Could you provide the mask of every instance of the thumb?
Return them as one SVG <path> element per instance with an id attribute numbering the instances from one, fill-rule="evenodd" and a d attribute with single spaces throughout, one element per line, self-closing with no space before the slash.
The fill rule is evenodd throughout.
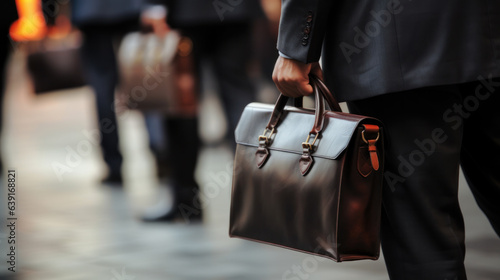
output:
<path id="1" fill-rule="evenodd" d="M 309 84 L 309 80 L 306 80 L 308 81 L 302 83 L 297 87 L 297 91 L 301 93 L 299 94 L 302 96 L 307 96 L 313 94 L 313 88 L 311 84 Z"/>

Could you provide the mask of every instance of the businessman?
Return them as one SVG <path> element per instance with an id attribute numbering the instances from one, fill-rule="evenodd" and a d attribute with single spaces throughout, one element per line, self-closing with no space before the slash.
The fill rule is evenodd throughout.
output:
<path id="1" fill-rule="evenodd" d="M 496 233 L 500 235 L 500 164 L 498 160 L 485 160 L 485 158 L 500 156 L 500 97 L 500 2 L 492 0 L 436 1 L 386 0 L 334 1 L 326 0 L 283 0 L 278 45 L 280 54 L 272 77 L 282 94 L 294 97 L 312 94 L 312 89 L 307 76 L 312 73 L 322 76 L 339 101 L 347 101 L 350 112 L 379 118 L 384 124 L 386 143 L 386 160 L 381 237 L 384 256 L 390 279 L 416 280 L 427 279 L 467 279 L 464 264 L 465 249 L 464 238 L 464 223 L 458 200 L 458 178 L 460 165 L 479 206 L 488 218 Z"/>

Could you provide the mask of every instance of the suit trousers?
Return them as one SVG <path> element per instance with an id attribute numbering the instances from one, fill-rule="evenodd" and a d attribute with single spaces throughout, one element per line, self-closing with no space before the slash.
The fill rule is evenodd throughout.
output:
<path id="1" fill-rule="evenodd" d="M 118 82 L 118 74 L 117 61 L 113 44 L 118 32 L 119 28 L 111 26 L 87 26 L 81 28 L 84 36 L 84 41 L 82 47 L 82 55 L 85 74 L 90 85 L 93 89 L 95 93 L 96 104 L 99 128 L 101 135 L 101 148 L 104 159 L 109 169 L 110 177 L 121 175 L 121 168 L 123 159 L 119 148 L 118 127 L 115 110 L 115 88 Z"/>
<path id="2" fill-rule="evenodd" d="M 386 139 L 386 165 L 384 179 L 382 225 L 381 233 L 383 253 L 390 278 L 400 280 L 446 280 L 462 280 L 467 279 L 464 266 L 465 248 L 464 222 L 459 204 L 458 195 L 459 167 L 461 166 L 470 188 L 479 206 L 488 218 L 496 233 L 500 235 L 500 161 L 487 159 L 500 155 L 500 97 L 500 80 L 487 79 L 469 83 L 423 88 L 402 92 L 392 93 L 348 103 L 350 112 L 376 117 L 383 122 Z"/>

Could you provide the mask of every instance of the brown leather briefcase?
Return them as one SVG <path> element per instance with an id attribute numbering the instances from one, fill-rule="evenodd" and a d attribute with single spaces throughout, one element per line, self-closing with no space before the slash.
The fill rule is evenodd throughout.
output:
<path id="1" fill-rule="evenodd" d="M 326 257 L 338 262 L 350 260 L 378 259 L 380 248 L 379 238 L 384 155 L 382 124 L 377 119 L 342 112 L 338 104 L 321 80 L 311 76 L 311 81 L 315 94 L 315 110 L 286 106 L 287 98 L 281 94 L 275 106 L 257 103 L 250 104 L 245 108 L 236 130 L 237 147 L 235 155 L 229 236 L 251 240 Z M 328 104 L 332 111 L 325 110 L 324 98 Z"/>

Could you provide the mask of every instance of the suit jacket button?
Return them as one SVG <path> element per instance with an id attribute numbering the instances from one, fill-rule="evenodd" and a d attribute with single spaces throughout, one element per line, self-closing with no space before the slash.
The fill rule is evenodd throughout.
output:
<path id="1" fill-rule="evenodd" d="M 308 40 L 306 39 L 302 39 L 302 45 L 305 46 L 308 44 Z"/>
<path id="2" fill-rule="evenodd" d="M 306 34 L 310 34 L 310 30 L 311 32 L 310 27 L 306 27 L 305 29 L 304 27 L 303 33 Z"/>

